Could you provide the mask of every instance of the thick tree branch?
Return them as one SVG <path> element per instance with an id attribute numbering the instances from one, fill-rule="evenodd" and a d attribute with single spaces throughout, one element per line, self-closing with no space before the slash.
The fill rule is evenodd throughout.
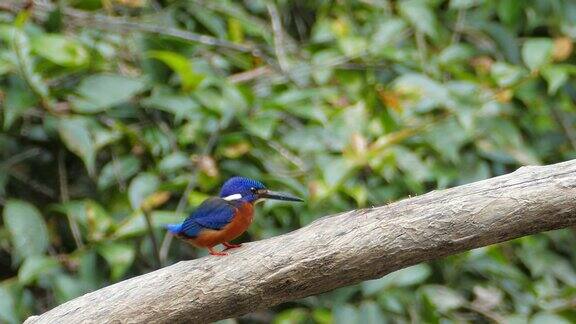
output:
<path id="1" fill-rule="evenodd" d="M 106 323 L 111 322 L 202 323 L 230 317 L 366 280 L 380 277 L 391 272 L 414 264 L 535 233 L 576 225 L 576 160 L 553 165 L 538 167 L 524 167 L 511 174 L 490 179 L 397 202 L 386 206 L 352 211 L 319 219 L 307 226 L 291 233 L 261 241 L 246 244 L 226 257 L 206 257 L 198 260 L 184 261 L 168 267 L 106 287 L 63 304 L 40 316 L 29 318 L 26 323 Z"/>

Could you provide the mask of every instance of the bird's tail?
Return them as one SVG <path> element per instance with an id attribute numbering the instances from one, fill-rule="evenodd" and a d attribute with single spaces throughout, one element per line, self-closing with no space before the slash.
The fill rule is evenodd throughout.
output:
<path id="1" fill-rule="evenodd" d="M 182 229 L 182 225 L 180 224 L 167 224 L 165 227 L 169 232 L 176 235 L 181 233 Z"/>

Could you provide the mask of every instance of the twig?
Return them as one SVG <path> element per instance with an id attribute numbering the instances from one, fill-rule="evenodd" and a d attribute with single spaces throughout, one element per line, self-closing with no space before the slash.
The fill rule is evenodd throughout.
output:
<path id="1" fill-rule="evenodd" d="M 244 83 L 263 76 L 272 75 L 273 71 L 270 67 L 266 66 L 262 66 L 251 70 L 231 75 L 226 79 L 230 82 L 234 84 Z"/>
<path id="2" fill-rule="evenodd" d="M 50 198 L 55 198 L 55 193 L 53 189 L 33 179 L 32 179 L 23 173 L 19 171 L 13 169 L 11 170 L 10 171 L 10 175 L 16 179 L 28 185 L 34 190 L 45 195 L 46 196 Z"/>
<path id="3" fill-rule="evenodd" d="M 114 174 L 116 180 L 118 184 L 120 192 L 125 192 L 126 188 L 126 184 L 123 178 L 121 177 L 120 172 L 121 171 L 118 164 L 118 160 L 117 156 L 113 150 L 111 150 L 112 163 L 112 167 Z"/>
<path id="4" fill-rule="evenodd" d="M 60 190 L 60 199 L 62 203 L 67 203 L 70 199 L 69 195 L 67 175 L 65 165 L 65 150 L 60 150 L 58 157 L 58 167 Z M 84 246 L 82 241 L 81 234 L 78 224 L 73 216 L 70 212 L 66 212 L 66 214 L 70 227 L 73 237 L 78 248 L 80 249 Z"/>
<path id="5" fill-rule="evenodd" d="M 454 32 L 453 32 L 451 40 L 451 44 L 455 44 L 459 42 L 462 30 L 464 25 L 466 13 L 466 9 L 460 9 L 458 10 L 457 19 L 454 28 Z"/>
<path id="6" fill-rule="evenodd" d="M 417 30 L 415 32 L 415 38 L 418 52 L 422 70 L 425 72 L 429 71 L 428 65 L 426 61 L 427 51 L 426 41 L 425 40 L 424 35 L 421 31 Z"/>
<path id="7" fill-rule="evenodd" d="M 89 26 L 106 30 L 117 30 L 141 32 L 149 33 L 173 37 L 210 46 L 219 47 L 247 53 L 260 57 L 266 56 L 260 48 L 238 44 L 205 35 L 195 33 L 180 29 L 138 22 L 131 19 L 112 17 L 106 15 L 89 13 L 79 10 L 66 8 L 62 11 L 69 23 L 80 26 Z M 33 15 L 38 19 L 45 20 L 50 12 L 54 9 L 53 5 L 34 0 Z M 17 3 L 10 1 L 0 4 L 0 10 L 16 12 L 21 11 L 21 6 Z"/>
<path id="8" fill-rule="evenodd" d="M 464 306 L 464 307 L 481 315 L 490 320 L 494 323 L 500 324 L 502 323 L 506 323 L 506 320 L 500 315 L 494 312 L 482 308 L 474 305 L 470 305 L 468 306 Z"/>
<path id="9" fill-rule="evenodd" d="M 154 234 L 153 230 L 153 226 L 151 218 L 151 216 L 148 210 L 142 210 L 147 225 L 148 233 L 150 237 L 152 245 L 153 252 L 155 259 L 156 267 L 157 269 L 161 267 L 162 263 L 161 264 L 160 253 L 158 243 Z"/>
<path id="10" fill-rule="evenodd" d="M 271 3 L 267 3 L 267 8 L 271 19 L 272 27 L 274 38 L 274 48 L 279 65 L 282 72 L 287 73 L 289 72 L 289 66 L 288 62 L 285 48 L 284 43 L 284 36 L 282 25 L 278 11 L 275 4 Z"/>
<path id="11" fill-rule="evenodd" d="M 565 134 L 573 149 L 576 150 L 576 133 L 574 129 L 572 124 L 566 120 L 566 116 L 554 106 L 552 105 L 550 108 L 554 117 L 559 125 L 560 125 Z"/>
<path id="12" fill-rule="evenodd" d="M 235 6 L 231 6 L 227 5 L 227 2 L 223 1 L 197 0 L 192 0 L 196 5 L 201 6 L 209 10 L 222 14 L 240 21 L 244 21 L 252 25 L 254 25 L 258 28 L 260 33 L 265 35 L 264 38 L 270 37 L 269 30 L 271 29 L 266 20 L 260 18 L 260 17 L 252 15 L 248 15 L 247 13 Z"/>
<path id="13" fill-rule="evenodd" d="M 8 169 L 9 167 L 22 161 L 35 156 L 39 154 L 41 150 L 39 149 L 41 148 L 33 148 L 14 155 L 0 164 L 0 168 Z"/>
<path id="14" fill-rule="evenodd" d="M 299 157 L 295 155 L 286 148 L 279 143 L 275 141 L 271 140 L 272 141 L 266 141 L 267 144 L 281 155 L 288 161 L 295 165 L 302 172 L 307 172 L 309 169 L 305 162 Z"/>

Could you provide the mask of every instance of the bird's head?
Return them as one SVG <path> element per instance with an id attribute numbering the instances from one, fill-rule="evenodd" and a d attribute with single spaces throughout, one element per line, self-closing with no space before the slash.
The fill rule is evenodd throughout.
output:
<path id="1" fill-rule="evenodd" d="M 269 190 L 259 181 L 242 177 L 232 177 L 223 184 L 220 193 L 220 197 L 226 200 L 233 201 L 243 201 L 253 203 L 261 199 L 273 199 L 278 200 L 302 202 L 303 200 L 287 193 L 277 192 Z"/>

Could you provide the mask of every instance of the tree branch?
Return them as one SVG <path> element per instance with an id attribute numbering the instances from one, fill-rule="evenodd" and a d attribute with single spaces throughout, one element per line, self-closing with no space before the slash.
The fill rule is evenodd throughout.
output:
<path id="1" fill-rule="evenodd" d="M 226 257 L 207 257 L 197 260 L 186 261 L 100 289 L 63 304 L 40 316 L 29 318 L 26 323 L 124 322 L 187 323 L 203 323 L 231 317 L 370 279 L 378 278 L 391 272 L 414 264 L 535 233 L 576 225 L 576 160 L 539 167 L 524 167 L 511 174 L 490 179 L 397 202 L 386 206 L 357 210 L 319 219 L 307 226 L 291 233 L 244 245 Z"/>
<path id="2" fill-rule="evenodd" d="M 68 8 L 64 8 L 63 13 L 67 19 L 66 22 L 74 25 L 83 26 L 88 26 L 105 30 L 135 32 L 141 32 L 168 36 L 191 42 L 243 52 L 250 53 L 255 56 L 266 58 L 262 50 L 256 47 L 238 44 L 206 35 L 195 33 L 181 29 L 144 23 L 128 18 L 113 17 L 106 15 L 89 13 L 79 10 Z M 49 12 L 53 11 L 55 7 L 42 1 L 34 0 L 32 13 L 34 17 L 41 20 L 45 20 Z M 16 12 L 22 9 L 22 4 L 18 2 L 6 1 L 0 4 L 0 10 Z"/>

